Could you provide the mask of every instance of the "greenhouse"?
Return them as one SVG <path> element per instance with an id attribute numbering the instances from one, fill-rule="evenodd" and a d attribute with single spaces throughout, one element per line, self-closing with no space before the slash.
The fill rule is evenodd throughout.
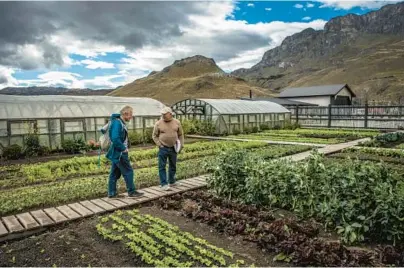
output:
<path id="1" fill-rule="evenodd" d="M 231 134 L 235 130 L 243 131 L 244 127 L 259 127 L 264 124 L 270 127 L 279 126 L 283 126 L 286 122 L 290 121 L 290 111 L 278 104 L 267 101 L 256 101 L 229 99 L 186 99 L 173 105 L 172 108 L 178 119 L 188 119 L 211 120 L 215 127 L 216 134 L 221 134 L 226 133 Z"/>
<path id="2" fill-rule="evenodd" d="M 143 131 L 144 129 L 153 127 L 155 122 L 160 118 L 160 110 L 165 106 L 161 102 L 148 98 L 127 98 L 102 96 L 16 96 L 0 95 L 0 143 L 3 147 L 13 144 L 24 145 L 24 136 L 30 133 L 38 133 L 42 145 L 54 149 L 60 148 L 61 142 L 67 139 L 76 139 L 80 137 L 86 141 L 93 140 L 98 140 L 100 134 L 98 130 L 108 122 L 109 118 L 112 113 L 118 113 L 123 106 L 128 105 L 134 108 L 134 118 L 128 127 L 129 130 Z"/>

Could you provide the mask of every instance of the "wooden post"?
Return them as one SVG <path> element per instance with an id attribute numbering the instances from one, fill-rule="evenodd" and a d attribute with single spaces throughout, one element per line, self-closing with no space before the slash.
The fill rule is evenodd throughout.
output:
<path id="1" fill-rule="evenodd" d="M 368 103 L 366 100 L 365 104 L 365 108 L 364 123 L 364 127 L 367 128 L 368 128 Z"/>
<path id="2" fill-rule="evenodd" d="M 295 108 L 295 113 L 296 119 L 295 117 L 296 122 L 294 123 L 298 124 L 299 122 L 299 105 L 296 105 Z"/>
<path id="3" fill-rule="evenodd" d="M 332 106 L 330 103 L 328 106 L 328 128 L 330 128 L 332 124 L 332 113 L 331 115 L 332 111 Z"/>

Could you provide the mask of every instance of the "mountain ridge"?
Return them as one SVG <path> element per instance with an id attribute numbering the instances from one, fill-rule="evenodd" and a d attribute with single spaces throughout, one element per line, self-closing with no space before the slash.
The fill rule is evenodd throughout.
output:
<path id="1" fill-rule="evenodd" d="M 283 88 L 290 87 L 342 83 L 349 83 L 360 97 L 388 99 L 395 99 L 404 97 L 404 92 L 400 91 L 404 86 L 404 2 L 396 4 L 389 4 L 376 11 L 361 15 L 350 14 L 334 18 L 327 22 L 323 30 L 316 30 L 309 28 L 285 38 L 281 45 L 265 52 L 260 62 L 250 68 L 234 70 L 231 74 L 245 79 L 254 85 L 278 91 Z M 378 83 L 370 83 L 376 79 Z"/>

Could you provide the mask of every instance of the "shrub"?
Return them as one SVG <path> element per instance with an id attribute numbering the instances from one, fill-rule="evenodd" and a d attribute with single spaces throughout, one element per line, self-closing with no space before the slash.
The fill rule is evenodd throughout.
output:
<path id="1" fill-rule="evenodd" d="M 234 129 L 233 131 L 233 135 L 237 135 L 241 134 L 241 131 L 238 129 Z"/>
<path id="2" fill-rule="evenodd" d="M 243 128 L 243 133 L 247 134 L 251 134 L 252 132 L 252 128 L 247 126 Z"/>
<path id="3" fill-rule="evenodd" d="M 194 120 L 182 119 L 184 120 L 180 120 L 184 133 L 184 135 L 191 134 L 189 135 L 196 134 L 196 129 Z"/>
<path id="4" fill-rule="evenodd" d="M 152 136 L 153 132 L 153 128 L 147 128 L 146 130 L 145 128 L 143 139 L 144 143 L 152 143 L 154 142 Z"/>
<path id="5" fill-rule="evenodd" d="M 269 130 L 270 128 L 268 124 L 261 124 L 260 126 L 260 130 L 263 131 Z"/>
<path id="6" fill-rule="evenodd" d="M 67 139 L 62 142 L 62 147 L 65 152 L 71 154 L 81 153 L 86 151 L 88 147 L 87 146 L 82 138 L 77 138 L 79 139 Z"/>
<path id="7" fill-rule="evenodd" d="M 252 133 L 258 133 L 259 132 L 259 128 L 256 126 L 255 125 L 252 129 Z"/>
<path id="8" fill-rule="evenodd" d="M 14 144 L 4 148 L 3 151 L 3 157 L 7 159 L 14 160 L 20 159 L 23 156 L 22 151 L 23 151 L 21 146 L 17 145 L 18 144 Z"/>
<path id="9" fill-rule="evenodd" d="M 143 134 L 136 131 L 131 131 L 128 136 L 128 138 L 130 142 L 131 145 L 136 145 L 143 144 L 144 142 Z"/>
<path id="10" fill-rule="evenodd" d="M 40 145 L 39 136 L 36 134 L 28 134 L 25 138 L 24 143 L 25 147 L 24 152 L 25 156 L 31 157 L 48 155 L 50 153 L 50 149 L 48 147 L 42 146 Z"/>
<path id="11" fill-rule="evenodd" d="M 294 123 L 288 122 L 284 125 L 283 129 L 288 129 L 293 130 L 297 129 L 301 127 L 299 123 Z M 280 125 L 279 127 L 278 125 L 279 128 L 276 129 L 281 129 Z"/>
<path id="12" fill-rule="evenodd" d="M 212 120 L 207 119 L 209 120 L 197 120 L 196 128 L 197 134 L 204 135 L 213 135 L 215 132 L 215 127 L 212 121 Z"/>

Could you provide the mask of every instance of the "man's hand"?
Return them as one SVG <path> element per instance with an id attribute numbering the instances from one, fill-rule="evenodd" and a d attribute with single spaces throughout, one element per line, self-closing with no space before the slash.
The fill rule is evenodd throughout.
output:
<path id="1" fill-rule="evenodd" d="M 123 150 L 123 153 L 128 153 L 128 149 L 127 148 L 124 152 Z"/>

